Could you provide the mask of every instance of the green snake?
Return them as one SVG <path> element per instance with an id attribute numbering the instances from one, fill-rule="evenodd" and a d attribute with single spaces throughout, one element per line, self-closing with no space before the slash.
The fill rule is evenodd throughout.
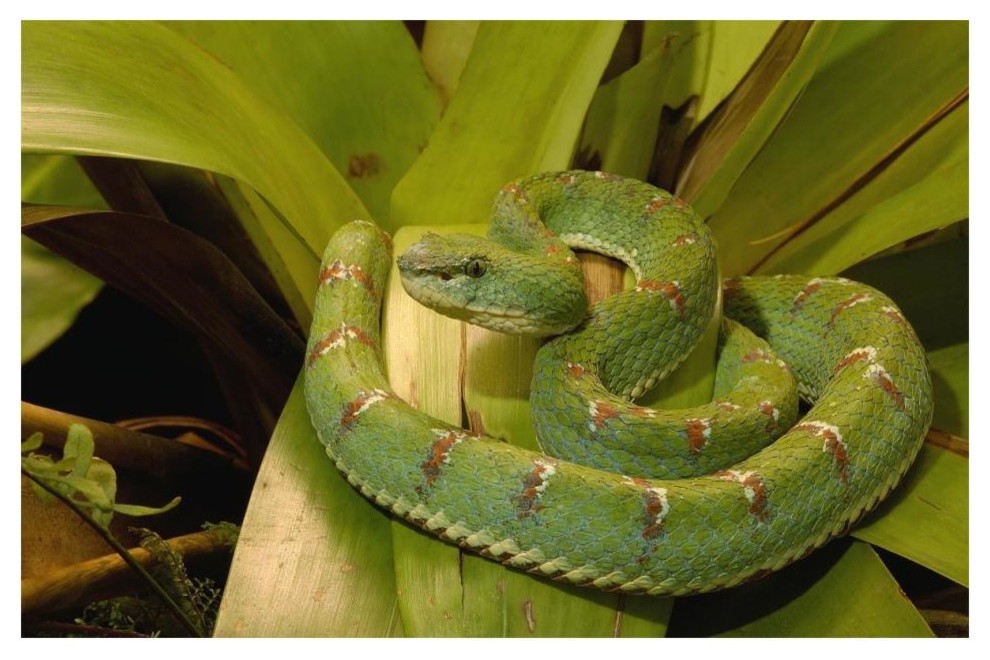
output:
<path id="1" fill-rule="evenodd" d="M 912 328 L 892 301 L 876 289 L 841 278 L 791 276 L 719 278 L 713 241 L 706 223 L 685 202 L 646 183 L 597 172 L 572 171 L 537 175 L 510 183 L 497 194 L 487 237 L 428 235 L 398 258 L 403 285 L 412 297 L 441 313 L 497 330 L 553 337 L 536 354 L 530 404 L 542 454 L 443 423 L 412 408 L 392 391 L 384 374 L 380 341 L 381 299 L 392 256 L 390 238 L 372 223 L 357 221 L 342 227 L 329 242 L 323 258 L 304 375 L 307 405 L 322 445 L 351 484 L 376 504 L 458 546 L 531 573 L 595 588 L 656 595 L 681 595 L 731 587 L 784 566 L 846 531 L 891 491 L 914 460 L 931 422 L 933 402 L 926 356 Z M 670 372 L 691 351 L 721 306 L 723 315 L 714 398 L 709 404 L 680 411 L 657 411 L 632 402 Z M 574 248 L 595 251 L 624 261 L 636 275 L 636 287 L 589 306 Z M 811 405 L 797 423 L 799 395 Z"/>

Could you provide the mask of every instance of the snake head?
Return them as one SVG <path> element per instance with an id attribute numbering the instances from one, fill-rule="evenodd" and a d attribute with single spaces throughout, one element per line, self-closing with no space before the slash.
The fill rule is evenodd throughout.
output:
<path id="1" fill-rule="evenodd" d="M 399 256 L 398 261 L 402 284 L 409 295 L 422 304 L 444 315 L 504 333 L 548 336 L 566 332 L 582 321 L 586 314 L 588 305 L 580 268 L 574 264 L 513 250 L 478 236 L 463 234 L 440 235 L 429 233 Z"/>

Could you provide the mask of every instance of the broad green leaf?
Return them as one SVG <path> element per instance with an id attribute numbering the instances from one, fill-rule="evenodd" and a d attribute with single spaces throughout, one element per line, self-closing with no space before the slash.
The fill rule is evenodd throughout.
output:
<path id="1" fill-rule="evenodd" d="M 968 267 L 969 247 L 968 239 L 957 239 L 890 255 L 859 264 L 841 273 L 846 277 L 872 285 L 890 296 L 909 320 L 926 349 L 930 351 L 968 341 L 969 315 L 969 271 Z"/>
<path id="2" fill-rule="evenodd" d="M 21 237 L 21 364 L 30 360 L 71 327 L 81 310 L 92 301 L 100 290 L 102 283 L 96 278 L 30 240 Z M 26 155 L 21 157 L 21 200 L 26 202 L 95 208 L 104 208 L 103 200 L 86 177 L 74 158 L 63 156 L 48 156 Z"/>
<path id="3" fill-rule="evenodd" d="M 349 486 L 327 456 L 313 430 L 305 406 L 300 379 L 291 394 L 262 463 L 243 522 L 214 634 L 219 637 L 382 637 L 403 633 L 397 613 L 389 518 Z"/>
<path id="4" fill-rule="evenodd" d="M 274 205 L 315 255 L 321 251 L 334 229 L 350 219 L 370 216 L 346 181 L 298 125 L 247 87 L 230 69 L 176 32 L 155 22 L 26 22 L 22 24 L 22 55 L 21 138 L 23 151 L 117 156 L 174 163 L 224 174 L 249 184 Z"/>
<path id="5" fill-rule="evenodd" d="M 687 160 L 677 187 L 677 193 L 689 201 L 702 216 L 708 217 L 722 205 L 736 181 L 773 133 L 808 83 L 837 28 L 834 22 L 788 22 L 781 24 L 751 67 L 732 92 L 709 119 L 710 123 L 702 130 Z M 723 43 L 717 37 L 713 43 Z"/>
<path id="6" fill-rule="evenodd" d="M 114 503 L 112 511 L 125 515 L 137 517 L 153 515 L 164 513 L 173 509 L 181 503 L 181 497 L 175 497 L 168 503 L 160 507 L 154 507 L 138 505 Z"/>
<path id="7" fill-rule="evenodd" d="M 636 65 L 598 88 L 589 109 L 582 137 L 581 152 L 582 161 L 594 163 L 597 168 L 615 174 L 643 179 L 648 176 L 660 127 L 660 118 L 666 96 L 665 91 L 667 81 L 673 69 L 675 51 L 671 41 L 659 46 L 643 57 Z"/>
<path id="8" fill-rule="evenodd" d="M 271 104 L 284 110 L 325 153 L 380 225 L 392 229 L 387 217 L 392 189 L 424 147 L 440 114 L 440 97 L 428 79 L 413 40 L 400 21 L 187 21 L 166 24 L 210 52 L 238 75 L 250 89 Z"/>
<path id="9" fill-rule="evenodd" d="M 556 22 L 494 22 L 481 24 L 456 93 L 436 128 L 425 151 L 394 190 L 391 222 L 396 226 L 412 224 L 453 224 L 485 221 L 495 193 L 504 184 L 520 176 L 546 170 L 565 169 L 569 164 L 590 99 L 622 27 L 617 23 Z"/>
<path id="10" fill-rule="evenodd" d="M 729 96 L 744 77 L 767 46 L 780 26 L 781 21 L 755 21 L 722 20 L 710 22 L 711 32 L 709 52 L 706 60 L 704 85 L 701 91 L 697 111 L 697 122 L 703 121 L 725 98 Z"/>
<path id="11" fill-rule="evenodd" d="M 854 22 L 842 23 L 835 37 L 841 44 L 850 41 L 842 32 L 866 30 L 873 36 L 837 58 L 824 54 L 828 64 L 817 71 L 790 112 L 745 171 L 709 222 L 722 248 L 720 259 L 724 275 L 749 272 L 789 236 L 813 223 L 877 175 L 877 165 L 930 128 L 932 121 L 960 103 L 968 91 L 968 32 L 966 22 L 893 22 L 878 31 L 868 23 Z"/>
<path id="12" fill-rule="evenodd" d="M 968 103 L 964 102 L 941 119 L 882 168 L 880 172 L 862 188 L 836 208 L 773 252 L 758 268 L 759 273 L 798 272 L 820 275 L 833 275 L 893 245 L 968 217 L 969 190 Z"/>
<path id="13" fill-rule="evenodd" d="M 445 105 L 454 96 L 481 22 L 476 20 L 468 21 L 433 20 L 426 22 L 421 50 L 424 68 L 438 89 Z"/>
<path id="14" fill-rule="evenodd" d="M 929 365 L 932 376 L 935 405 L 933 427 L 965 438 L 969 438 L 969 343 L 962 343 L 941 348 L 928 353 Z"/>
<path id="15" fill-rule="evenodd" d="M 866 544 L 840 540 L 783 570 L 755 582 L 726 591 L 676 600 L 671 627 L 672 636 L 783 637 L 931 637 L 932 633 L 920 614 L 909 601 L 873 549 Z"/>
<path id="16" fill-rule="evenodd" d="M 880 507 L 853 531 L 853 536 L 903 556 L 964 585 L 969 584 L 969 460 L 948 450 L 926 443 L 903 482 Z"/>
<path id="17" fill-rule="evenodd" d="M 21 363 L 29 361 L 62 335 L 74 322 L 81 310 L 94 299 L 102 286 L 100 280 L 29 239 L 21 236 Z"/>

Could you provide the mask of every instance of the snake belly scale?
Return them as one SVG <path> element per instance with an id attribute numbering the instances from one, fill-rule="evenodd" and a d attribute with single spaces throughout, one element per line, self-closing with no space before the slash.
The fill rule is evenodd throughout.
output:
<path id="1" fill-rule="evenodd" d="M 378 505 L 452 543 L 514 567 L 580 585 L 632 593 L 683 595 L 729 587 L 786 565 L 843 532 L 885 497 L 912 464 L 931 422 L 933 403 L 925 353 L 904 316 L 884 293 L 846 279 L 799 276 L 741 277 L 719 282 L 714 247 L 706 225 L 685 202 L 645 183 L 599 173 L 575 171 L 537 175 L 508 184 L 496 197 L 488 239 L 427 237 L 399 258 L 404 286 L 415 298 L 445 314 L 504 331 L 556 336 L 537 353 L 531 397 L 534 421 L 544 453 L 535 453 L 443 423 L 412 408 L 393 393 L 384 375 L 380 345 L 380 306 L 391 257 L 390 238 L 372 223 L 357 221 L 340 228 L 324 252 L 304 375 L 307 406 L 321 442 L 349 482 Z M 688 354 L 722 302 L 724 317 L 715 396 L 711 404 L 683 411 L 655 411 L 631 402 L 666 375 Z M 573 247 L 597 251 L 627 262 L 638 278 L 635 289 L 599 302 L 588 311 Z M 812 407 L 797 422 L 797 391 Z M 659 460 L 648 453 L 655 448 L 672 456 Z M 514 294 L 502 278 L 517 279 Z"/>

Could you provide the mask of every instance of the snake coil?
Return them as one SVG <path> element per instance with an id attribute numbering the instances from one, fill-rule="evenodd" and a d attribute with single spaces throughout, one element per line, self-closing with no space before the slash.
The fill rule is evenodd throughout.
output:
<path id="1" fill-rule="evenodd" d="M 391 258 L 391 241 L 375 224 L 357 221 L 342 227 L 329 242 L 323 259 L 305 370 L 306 403 L 322 444 L 348 480 L 373 502 L 453 543 L 516 568 L 581 585 L 633 593 L 680 595 L 729 587 L 787 564 L 842 533 L 890 492 L 914 460 L 931 422 L 933 403 L 925 353 L 904 316 L 884 293 L 846 279 L 797 276 L 741 277 L 719 282 L 713 243 L 706 225 L 686 203 L 645 183 L 599 173 L 573 171 L 538 175 L 509 184 L 497 195 L 487 243 L 473 237 L 427 237 L 399 258 L 404 286 L 415 298 L 441 312 L 503 331 L 556 335 L 536 356 L 531 398 L 535 427 L 545 453 L 535 453 L 440 422 L 414 409 L 393 393 L 384 375 L 380 347 L 380 305 Z M 631 403 L 683 360 L 718 311 L 720 299 L 724 308 L 715 396 L 710 404 L 682 411 L 657 411 Z M 628 263 L 637 277 L 636 288 L 598 303 L 588 312 L 573 247 L 597 251 Z M 797 423 L 798 394 L 812 405 Z"/>

